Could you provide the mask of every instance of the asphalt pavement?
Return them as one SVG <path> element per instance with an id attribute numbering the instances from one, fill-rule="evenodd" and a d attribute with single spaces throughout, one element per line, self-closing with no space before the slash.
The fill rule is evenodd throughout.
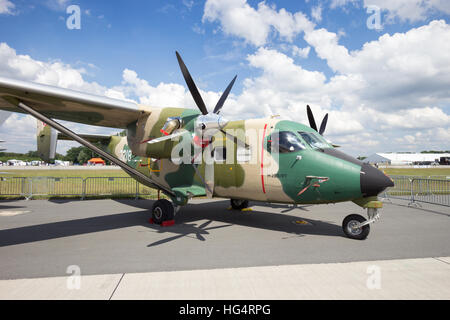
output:
<path id="1" fill-rule="evenodd" d="M 354 213 L 365 215 L 365 211 L 352 203 L 326 205 L 291 207 L 284 205 L 269 205 L 251 202 L 252 211 L 245 212 L 229 210 L 229 200 L 194 200 L 176 215 L 176 224 L 170 228 L 149 224 L 151 200 L 29 201 L 0 201 L 0 280 L 67 276 L 69 266 L 78 266 L 83 275 L 100 275 L 255 267 L 334 263 L 400 259 L 450 257 L 450 208 L 426 205 L 422 208 L 412 208 L 399 201 L 393 204 L 387 203 L 381 211 L 381 219 L 372 226 L 370 236 L 364 241 L 351 240 L 345 237 L 341 227 L 342 221 L 346 215 Z"/>

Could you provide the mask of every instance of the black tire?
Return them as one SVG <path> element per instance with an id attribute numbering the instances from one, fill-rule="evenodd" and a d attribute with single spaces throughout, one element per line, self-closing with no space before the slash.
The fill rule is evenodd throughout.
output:
<path id="1" fill-rule="evenodd" d="M 353 214 L 348 216 L 343 220 L 342 227 L 344 232 L 347 237 L 353 239 L 358 240 L 362 240 L 366 239 L 369 234 L 370 230 L 370 225 L 366 225 L 361 228 L 356 229 L 356 230 L 352 228 L 352 224 L 365 222 L 367 220 L 362 216 L 357 214 Z"/>
<path id="2" fill-rule="evenodd" d="M 153 221 L 157 224 L 161 224 L 165 221 L 169 221 L 174 219 L 174 207 L 171 202 L 165 199 L 162 199 L 157 201 L 153 204 L 152 211 L 152 217 Z"/>
<path id="3" fill-rule="evenodd" d="M 233 209 L 237 210 L 241 210 L 249 207 L 249 201 L 247 200 L 235 199 L 231 199 L 230 202 Z"/>

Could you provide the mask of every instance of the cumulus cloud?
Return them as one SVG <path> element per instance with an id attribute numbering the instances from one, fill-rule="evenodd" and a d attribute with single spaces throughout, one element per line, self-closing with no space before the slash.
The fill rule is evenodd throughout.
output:
<path id="1" fill-rule="evenodd" d="M 320 4 L 317 6 L 313 7 L 311 11 L 311 15 L 314 20 L 319 23 L 322 21 L 322 8 Z"/>
<path id="2" fill-rule="evenodd" d="M 450 2 L 447 0 L 394 0 L 396 1 L 388 0 L 331 0 L 329 8 L 334 9 L 339 7 L 343 8 L 351 4 L 358 7 L 361 5 L 365 8 L 376 6 L 385 13 L 384 19 L 386 23 L 393 23 L 394 21 L 409 22 L 413 23 L 427 20 L 429 18 L 434 14 L 439 13 L 450 14 Z"/>
<path id="3" fill-rule="evenodd" d="M 13 11 L 15 7 L 14 3 L 8 0 L 0 0 L 0 14 L 13 14 Z"/>
<path id="4" fill-rule="evenodd" d="M 330 8 L 334 9 L 334 8 L 346 6 L 348 4 L 355 4 L 360 0 L 331 0 L 330 4 Z"/>
<path id="5" fill-rule="evenodd" d="M 248 55 L 245 62 L 256 72 L 242 81 L 243 87 L 242 92 L 230 95 L 223 110 L 223 115 L 231 120 L 268 116 L 279 114 L 285 119 L 308 123 L 305 108 L 307 104 L 311 105 L 318 123 L 327 112 L 330 116 L 325 136 L 333 142 L 342 145 L 344 150 L 355 155 L 381 151 L 420 150 L 433 148 L 440 149 L 450 149 L 450 117 L 447 112 L 450 101 L 450 45 L 450 26 L 444 21 L 433 21 L 428 24 L 402 33 L 381 35 L 377 40 L 366 43 L 357 50 L 350 51 L 340 43 L 339 35 L 324 29 L 302 28 L 303 37 L 308 47 L 300 48 L 293 44 L 286 45 L 285 53 L 263 44 Z M 25 55 L 19 55 L 6 44 L 0 44 L 0 75 L 60 86 L 122 99 L 133 99 L 143 104 L 160 107 L 184 107 L 197 108 L 185 84 L 171 83 L 152 85 L 140 77 L 136 71 L 125 68 L 120 85 L 107 88 L 84 79 L 85 71 L 57 61 L 42 62 Z M 225 15 L 220 20 L 225 33 L 245 39 L 250 35 L 241 29 L 228 29 L 227 22 L 249 15 L 260 16 L 266 10 L 272 14 L 281 14 L 294 20 L 294 14 L 261 3 L 256 10 L 244 1 L 229 1 L 233 10 L 214 1 L 208 1 L 205 7 L 205 17 L 208 3 Z M 307 69 L 303 60 L 297 61 L 293 57 L 307 58 L 312 51 L 330 67 L 334 74 L 328 78 L 323 72 Z M 299 33 L 278 30 L 271 22 L 263 21 L 268 31 L 259 38 L 260 44 L 266 43 L 271 28 L 284 40 Z M 199 89 L 210 111 L 220 98 L 221 92 L 203 91 Z M 17 130 L 8 123 L 8 130 L 0 129 L 0 135 Z M 226 13 L 236 9 L 234 16 L 227 18 Z M 19 116 L 10 120 L 30 121 Z M 77 126 L 78 132 L 88 132 Z M 34 146 L 34 137 L 29 145 Z M 295 30 L 288 28 L 279 30 Z M 208 16 L 215 16 L 210 12 Z"/>
<path id="6" fill-rule="evenodd" d="M 362 49 L 350 52 L 343 46 L 339 44 L 337 35 L 324 29 L 315 30 L 305 35 L 305 39 L 315 50 L 318 56 L 326 61 L 330 68 L 338 74 L 330 80 L 330 86 L 334 86 L 338 91 L 349 85 L 356 90 L 361 104 L 366 104 L 380 110 L 395 110 L 409 108 L 416 108 L 433 105 L 444 105 L 450 102 L 448 88 L 450 84 L 450 57 L 447 53 L 450 49 L 450 26 L 442 21 L 433 21 L 429 24 L 421 27 L 412 29 L 405 33 L 398 33 L 393 35 L 385 34 L 375 41 L 365 43 Z"/>
<path id="7" fill-rule="evenodd" d="M 450 2 L 446 0 L 398 0 L 394 1 L 386 0 L 364 0 L 364 6 L 376 6 L 386 12 L 386 18 L 388 22 L 392 22 L 396 19 L 412 22 L 424 21 L 433 14 L 440 12 L 448 14 L 450 13 Z"/>
<path id="8" fill-rule="evenodd" d="M 86 70 L 82 68 L 76 69 L 71 66 L 58 61 L 45 62 L 32 59 L 29 55 L 17 55 L 16 51 L 5 43 L 0 43 L 0 75 L 4 77 L 14 78 L 20 80 L 29 81 L 66 88 L 102 95 L 106 92 L 106 88 L 95 82 L 88 82 L 83 79 L 83 75 L 86 74 Z"/>
<path id="9" fill-rule="evenodd" d="M 292 47 L 292 54 L 293 56 L 297 56 L 303 58 L 308 58 L 310 51 L 311 47 L 300 48 L 294 45 Z"/>
<path id="10" fill-rule="evenodd" d="M 255 53 L 248 56 L 249 65 L 263 71 L 261 76 L 245 79 L 243 93 L 235 99 L 239 105 L 245 105 L 248 115 L 268 115 L 279 114 L 286 119 L 292 119 L 306 123 L 305 105 L 310 104 L 317 114 L 318 122 L 326 112 L 331 113 L 327 134 L 350 150 L 356 152 L 375 146 L 379 148 L 396 145 L 397 147 L 409 141 L 400 138 L 415 131 L 424 132 L 434 131 L 446 136 L 450 123 L 449 115 L 445 111 L 449 106 L 450 64 L 450 26 L 444 21 L 433 21 L 428 24 L 405 32 L 391 35 L 385 34 L 378 39 L 364 44 L 360 49 L 352 51 L 340 44 L 339 34 L 324 29 L 304 28 L 304 39 L 315 52 L 318 57 L 324 60 L 334 73 L 328 80 L 322 72 L 307 70 L 299 64 L 295 63 L 287 54 L 265 47 L 258 48 Z M 227 34 L 245 39 L 249 42 L 247 31 L 239 28 L 228 29 L 227 21 L 234 21 L 227 18 L 217 18 L 222 24 L 223 31 Z M 415 148 L 427 148 L 426 142 L 435 142 L 439 138 L 423 133 Z M 306 51 L 308 47 L 304 51 L 293 45 L 292 56 L 307 56 Z M 257 14 L 260 9 L 251 8 L 246 1 L 240 1 L 240 7 Z M 261 40 L 253 44 L 261 45 L 267 42 L 267 33 L 261 33 Z M 333 1 L 335 6 L 345 5 L 356 1 Z M 440 140 L 441 147 L 448 148 L 448 144 Z M 233 9 L 239 8 L 234 2 Z M 241 19 L 236 14 L 235 19 Z M 271 26 L 265 25 L 266 30 Z"/>
<path id="11" fill-rule="evenodd" d="M 256 46 L 262 46 L 266 43 L 272 30 L 285 41 L 291 42 L 301 31 L 313 29 L 314 25 L 303 12 L 290 13 L 283 8 L 277 11 L 274 5 L 270 6 L 263 2 L 259 3 L 257 9 L 250 6 L 246 0 L 231 0 L 227 1 L 215 0 L 208 0 L 205 4 L 203 21 L 219 22 L 224 33 L 241 37 L 247 42 Z"/>
<path id="12" fill-rule="evenodd" d="M 20 55 L 12 48 L 5 43 L 0 43 L 0 76 L 10 78 L 50 85 L 94 94 L 120 98 L 125 96 L 119 92 L 114 91 L 98 84 L 99 83 L 86 81 L 83 77 L 87 72 L 82 68 L 76 69 L 69 65 L 59 61 L 55 61 L 45 62 L 34 59 L 27 55 Z M 2 111 L 0 114 L 0 124 L 3 122 L 0 128 L 0 139 L 7 141 L 1 146 L 14 150 L 26 151 L 35 149 L 35 130 L 24 130 L 24 128 L 36 128 L 36 121 L 30 116 L 20 115 Z M 112 133 L 118 131 L 115 130 L 85 126 L 78 124 L 66 123 L 69 128 L 77 132 L 88 133 Z M 73 144 L 65 142 L 61 144 L 64 147 L 58 152 L 64 152 L 68 147 Z"/>

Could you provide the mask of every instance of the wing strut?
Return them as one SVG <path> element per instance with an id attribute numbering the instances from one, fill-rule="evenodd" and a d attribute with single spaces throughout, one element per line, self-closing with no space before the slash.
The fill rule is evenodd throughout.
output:
<path id="1" fill-rule="evenodd" d="M 94 145 L 81 137 L 72 131 L 53 120 L 47 117 L 21 102 L 19 102 L 18 107 L 27 113 L 31 114 L 34 117 L 46 123 L 53 128 L 57 130 L 98 154 L 107 159 L 113 163 L 119 166 L 131 176 L 141 183 L 154 188 L 164 190 L 162 191 L 169 195 L 175 196 L 173 191 L 149 178 L 149 177 L 140 172 L 119 159 L 104 151 Z"/>

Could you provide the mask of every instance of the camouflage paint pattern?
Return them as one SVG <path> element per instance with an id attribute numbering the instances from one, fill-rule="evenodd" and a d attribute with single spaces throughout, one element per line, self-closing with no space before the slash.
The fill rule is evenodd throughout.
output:
<path id="1" fill-rule="evenodd" d="M 306 148 L 297 152 L 278 154 L 275 158 L 267 146 L 268 139 L 275 133 L 280 131 L 303 132 L 316 132 L 310 128 L 296 122 L 274 119 L 253 119 L 229 122 L 225 129 L 233 129 L 237 136 L 253 147 L 259 146 L 250 152 L 257 161 L 237 161 L 238 143 L 228 142 L 224 134 L 219 133 L 214 136 L 210 151 L 221 146 L 226 146 L 227 157 L 233 155 L 234 163 L 214 162 L 214 196 L 219 197 L 283 203 L 326 203 L 353 200 L 363 197 L 360 190 L 360 166 L 313 149 L 302 140 Z M 174 202 L 185 203 L 190 196 L 206 196 L 206 191 L 202 180 L 197 174 L 191 164 L 175 164 L 170 158 L 170 151 L 185 138 L 175 141 L 168 140 L 154 144 L 147 144 L 146 141 L 164 136 L 160 131 L 169 117 L 180 117 L 183 121 L 182 129 L 193 132 L 193 123 L 199 114 L 196 110 L 172 108 L 156 109 L 146 108 L 144 116 L 129 126 L 127 137 L 113 137 L 108 147 L 109 152 L 151 178 L 176 192 L 183 200 Z M 307 186 L 308 181 L 307 176 L 327 177 L 328 181 L 310 187 L 299 196 L 299 192 Z M 246 132 L 251 130 L 258 131 L 257 140 L 252 142 Z M 204 178 L 205 164 L 201 163 L 198 168 Z"/>

